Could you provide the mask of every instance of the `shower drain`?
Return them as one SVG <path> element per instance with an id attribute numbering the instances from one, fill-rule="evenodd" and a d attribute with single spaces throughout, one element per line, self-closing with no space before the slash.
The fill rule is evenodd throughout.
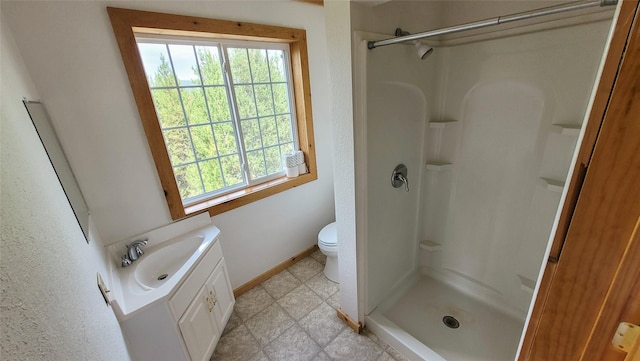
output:
<path id="1" fill-rule="evenodd" d="M 454 329 L 458 328 L 460 325 L 458 320 L 452 316 L 451 316 L 448 315 L 443 317 L 443 323 L 448 327 Z"/>

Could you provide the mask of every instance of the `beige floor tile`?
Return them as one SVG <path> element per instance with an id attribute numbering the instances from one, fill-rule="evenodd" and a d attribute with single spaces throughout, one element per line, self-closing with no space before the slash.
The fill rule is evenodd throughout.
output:
<path id="1" fill-rule="evenodd" d="M 315 341 L 321 346 L 325 346 L 335 338 L 346 326 L 342 321 L 337 318 L 335 310 L 326 303 L 323 302 L 322 304 L 301 319 L 300 319 L 299 324 L 311 337 Z"/>
<path id="2" fill-rule="evenodd" d="M 340 307 L 340 296 L 339 285 L 328 280 L 322 272 L 326 258 L 319 250 L 237 298 L 234 310 L 212 357 L 212 361 L 404 361 L 408 360 L 365 327 L 361 336 L 356 334 L 337 318 L 335 310 Z"/>
<path id="3" fill-rule="evenodd" d="M 279 337 L 266 347 L 263 350 L 272 361 L 307 361 L 312 360 L 321 349 L 297 324 L 286 331 Z"/>
<path id="4" fill-rule="evenodd" d="M 226 334 L 234 329 L 241 324 L 242 324 L 242 320 L 240 318 L 234 310 L 231 315 L 224 330 L 223 331 L 222 336 L 226 335 Z"/>
<path id="5" fill-rule="evenodd" d="M 217 345 L 213 355 L 210 361 L 244 361 L 248 360 L 260 350 L 260 344 L 253 337 L 245 325 L 240 325 L 221 338 Z"/>
<path id="6" fill-rule="evenodd" d="M 303 282 L 306 281 L 320 272 L 324 269 L 323 265 L 314 259 L 310 257 L 306 257 L 288 268 L 286 269 L 290 272 L 298 279 Z"/>
<path id="7" fill-rule="evenodd" d="M 234 308 L 236 313 L 244 322 L 276 301 L 265 290 L 262 286 L 257 286 L 242 295 L 236 299 L 236 303 Z"/>
<path id="8" fill-rule="evenodd" d="M 298 320 L 306 315 L 323 302 L 321 298 L 306 285 L 301 285 L 277 301 L 285 311 L 289 313 L 294 319 Z"/>
<path id="9" fill-rule="evenodd" d="M 267 292 L 273 297 L 277 300 L 300 285 L 301 281 L 296 278 L 287 270 L 283 270 L 283 271 L 277 274 L 261 284 Z"/>
<path id="10" fill-rule="evenodd" d="M 341 308 L 340 307 L 340 292 L 338 289 L 338 291 L 334 293 L 331 297 L 329 297 L 326 301 L 329 305 L 335 309 Z"/>
<path id="11" fill-rule="evenodd" d="M 326 264 L 326 256 L 319 250 L 317 250 L 310 255 L 310 256 L 317 261 L 323 265 Z"/>
<path id="12" fill-rule="evenodd" d="M 260 351 L 259 353 L 252 357 L 249 361 L 270 361 L 268 357 L 263 353 L 265 352 Z"/>
<path id="13" fill-rule="evenodd" d="M 337 361 L 359 361 L 374 361 L 383 353 L 383 349 L 369 338 L 365 336 L 357 334 L 347 327 L 324 349 L 328 356 Z"/>
<path id="14" fill-rule="evenodd" d="M 383 352 L 378 358 L 376 361 L 395 361 L 387 352 Z"/>
<path id="15" fill-rule="evenodd" d="M 312 361 L 332 361 L 330 357 L 323 351 L 316 355 Z"/>
<path id="16" fill-rule="evenodd" d="M 245 322 L 245 324 L 254 337 L 259 341 L 262 346 L 266 346 L 270 342 L 282 334 L 286 330 L 292 326 L 295 322 L 277 303 L 274 303 L 261 311 Z"/>
<path id="17" fill-rule="evenodd" d="M 328 298 L 332 295 L 339 290 L 339 284 L 331 281 L 327 279 L 323 272 L 321 272 L 304 283 L 308 286 L 324 300 Z"/>

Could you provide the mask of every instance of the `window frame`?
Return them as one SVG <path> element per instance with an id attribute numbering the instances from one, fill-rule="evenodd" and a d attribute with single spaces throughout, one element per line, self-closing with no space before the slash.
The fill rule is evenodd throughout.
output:
<path id="1" fill-rule="evenodd" d="M 138 110 L 172 219 L 175 220 L 207 211 L 213 216 L 317 179 L 317 172 L 315 152 L 306 38 L 306 30 L 299 29 L 224 20 L 107 7 L 108 12 Z M 259 184 L 247 186 L 237 191 L 207 199 L 191 204 L 184 205 L 179 192 L 151 93 L 136 42 L 136 36 L 179 36 L 220 39 L 280 43 L 288 43 L 291 68 L 291 85 L 293 89 L 294 109 L 297 132 L 297 143 L 304 156 L 309 172 L 295 178 L 279 177 Z"/>

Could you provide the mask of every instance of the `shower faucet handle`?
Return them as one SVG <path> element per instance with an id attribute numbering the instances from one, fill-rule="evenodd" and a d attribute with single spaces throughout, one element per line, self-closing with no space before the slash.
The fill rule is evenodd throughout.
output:
<path id="1" fill-rule="evenodd" d="M 406 192 L 409 192 L 408 180 L 407 175 L 407 167 L 403 164 L 399 164 L 392 173 L 391 183 L 394 188 L 400 188 L 404 184 Z"/>

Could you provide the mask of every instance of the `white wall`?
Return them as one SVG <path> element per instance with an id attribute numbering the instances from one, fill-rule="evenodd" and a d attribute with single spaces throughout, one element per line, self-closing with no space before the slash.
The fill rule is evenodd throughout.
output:
<path id="1" fill-rule="evenodd" d="M 238 286 L 315 243 L 317 232 L 334 218 L 333 185 L 329 116 L 329 95 L 323 9 L 316 5 L 285 1 L 156 1 L 83 1 L 18 2 L 2 1 L 2 8 L 40 96 L 52 119 L 95 221 L 99 233 L 107 244 L 168 224 L 171 220 L 139 118 L 130 87 L 105 8 L 111 6 L 303 28 L 307 30 L 318 176 L 318 180 L 215 217 L 213 222 L 223 231 L 222 242 L 233 286 Z"/>
<path id="2" fill-rule="evenodd" d="M 50 359 L 55 360 L 128 360 L 129 356 L 117 322 L 113 313 L 106 305 L 96 285 L 96 271 L 105 274 L 106 266 L 100 239 L 92 233 L 91 243 L 87 244 L 22 102 L 23 97 L 35 99 L 38 95 L 19 54 L 3 13 L 1 23 L 1 131 L 0 135 L 1 155 L 0 211 L 2 240 L 0 244 L 1 334 L 2 360 Z"/>
<path id="3" fill-rule="evenodd" d="M 356 217 L 354 143 L 351 60 L 351 32 L 349 2 L 345 1 L 325 1 L 324 5 L 326 24 L 327 50 L 329 54 L 329 63 L 331 82 L 331 116 L 334 158 L 334 173 L 336 177 L 335 192 L 335 206 L 337 225 L 341 302 L 341 309 L 354 320 L 363 320 L 363 310 L 358 304 L 359 299 L 358 288 L 358 266 L 362 266 L 363 262 L 358 263 L 358 248 L 356 242 Z"/>

